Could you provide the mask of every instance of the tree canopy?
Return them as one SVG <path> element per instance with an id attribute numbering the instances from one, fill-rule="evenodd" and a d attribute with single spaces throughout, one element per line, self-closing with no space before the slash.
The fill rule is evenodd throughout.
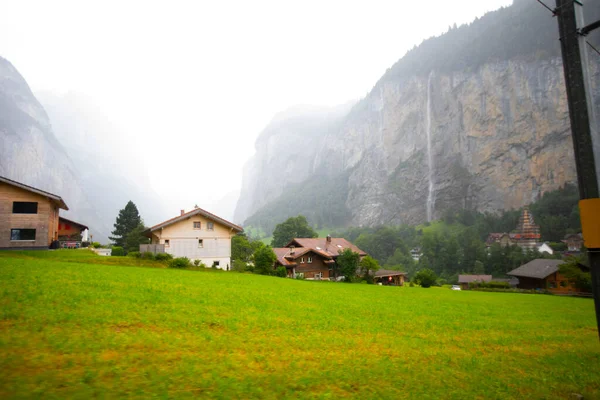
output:
<path id="1" fill-rule="evenodd" d="M 283 247 L 290 241 L 295 238 L 315 238 L 319 236 L 308 224 L 307 218 L 299 214 L 298 216 L 289 218 L 284 222 L 277 225 L 273 233 L 272 247 Z"/>
<path id="2" fill-rule="evenodd" d="M 340 274 L 344 276 L 344 282 L 352 282 L 354 279 L 358 270 L 360 261 L 360 255 L 348 248 L 344 249 L 336 259 L 336 265 L 338 270 Z"/>
<path id="3" fill-rule="evenodd" d="M 141 224 L 143 224 L 142 218 L 140 216 L 136 206 L 131 200 L 126 204 L 125 208 L 120 210 L 114 225 L 115 230 L 111 232 L 113 236 L 108 238 L 117 246 L 125 247 L 125 242 L 126 236 Z"/>
<path id="4" fill-rule="evenodd" d="M 126 252 L 130 252 L 139 251 L 140 244 L 146 244 L 150 243 L 150 239 L 142 234 L 147 228 L 141 223 L 132 230 L 125 236 L 124 243 L 124 247 Z"/>
<path id="5" fill-rule="evenodd" d="M 254 272 L 265 275 L 271 275 L 275 273 L 274 269 L 274 265 L 277 259 L 275 254 L 270 246 L 262 246 L 255 252 L 254 257 L 254 266 L 255 264 Z"/>

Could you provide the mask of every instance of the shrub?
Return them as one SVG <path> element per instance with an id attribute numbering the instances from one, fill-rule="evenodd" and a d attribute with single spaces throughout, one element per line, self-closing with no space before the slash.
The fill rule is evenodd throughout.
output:
<path id="1" fill-rule="evenodd" d="M 409 287 L 414 287 L 415 286 L 413 282 L 412 281 L 409 283 Z"/>
<path id="2" fill-rule="evenodd" d="M 111 255 L 114 256 L 124 256 L 125 254 L 123 247 L 117 246 L 113 246 L 112 249 Z"/>
<path id="3" fill-rule="evenodd" d="M 301 280 L 305 280 L 305 278 L 304 273 L 296 273 L 295 279 Z"/>
<path id="4" fill-rule="evenodd" d="M 90 246 L 90 242 L 84 241 L 81 244 L 82 248 L 86 248 Z"/>
<path id="5" fill-rule="evenodd" d="M 197 259 L 193 261 L 194 266 L 198 267 L 200 265 L 201 261 L 202 260 Z"/>
<path id="6" fill-rule="evenodd" d="M 415 274 L 413 280 L 424 288 L 428 288 L 435 284 L 437 280 L 437 276 L 436 275 L 432 270 L 428 269 L 423 269 Z"/>
<path id="7" fill-rule="evenodd" d="M 232 266 L 232 270 L 235 271 L 240 272 L 244 272 L 248 270 L 248 266 L 247 263 L 242 260 L 241 260 L 237 259 L 239 260 L 234 260 Z"/>
<path id="8" fill-rule="evenodd" d="M 168 261 L 173 259 L 173 257 L 171 254 L 165 253 L 157 253 L 155 256 L 155 260 L 158 261 Z"/>
<path id="9" fill-rule="evenodd" d="M 135 251 L 133 252 L 129 252 L 127 255 L 128 257 L 141 258 L 141 253 L 139 251 Z"/>
<path id="10" fill-rule="evenodd" d="M 189 268 L 191 265 L 190 260 L 186 257 L 178 257 L 180 258 L 175 258 L 170 261 L 169 262 L 168 266 L 170 267 L 168 268 L 175 268 L 180 269 Z"/>
<path id="11" fill-rule="evenodd" d="M 276 271 L 275 274 L 276 276 L 281 277 L 287 277 L 287 269 L 283 266 L 279 266 Z"/>
<path id="12" fill-rule="evenodd" d="M 142 259 L 153 260 L 155 259 L 155 257 L 154 253 L 150 252 L 145 252 L 141 254 L 141 257 Z"/>
<path id="13" fill-rule="evenodd" d="M 102 245 L 98 242 L 92 242 L 90 246 L 94 248 L 102 248 Z"/>
<path id="14" fill-rule="evenodd" d="M 510 284 L 507 282 L 497 281 L 483 282 L 475 281 L 469 283 L 469 289 L 482 288 L 504 289 L 510 289 Z"/>

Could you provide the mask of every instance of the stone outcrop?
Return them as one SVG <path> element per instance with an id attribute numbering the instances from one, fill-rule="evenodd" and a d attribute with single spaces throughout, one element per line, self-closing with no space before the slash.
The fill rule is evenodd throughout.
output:
<path id="1" fill-rule="evenodd" d="M 535 3 L 517 0 L 514 5 L 428 41 L 410 52 L 384 75 L 365 98 L 360 101 L 340 120 L 323 131 L 325 135 L 306 136 L 302 142 L 315 152 L 310 168 L 292 162 L 296 154 L 289 151 L 270 152 L 259 137 L 256 155 L 248 163 L 238 207 L 238 223 L 253 215 L 267 216 L 269 210 L 286 211 L 287 215 L 277 214 L 279 219 L 309 211 L 300 209 L 285 209 L 280 194 L 298 187 L 298 182 L 319 179 L 325 174 L 332 180 L 345 179 L 342 207 L 347 210 L 346 225 L 371 226 L 380 224 L 417 223 L 441 217 L 446 210 L 467 209 L 489 212 L 517 208 L 531 203 L 544 193 L 576 181 L 576 176 L 562 64 L 556 41 L 556 25 L 548 25 L 547 15 L 535 14 Z M 496 37 L 512 21 L 514 27 L 524 30 L 544 26 L 539 38 L 525 43 L 504 43 Z M 600 116 L 600 59 L 593 55 L 590 67 L 594 105 Z M 288 135 L 286 130 L 269 126 L 270 140 Z M 277 189 L 264 183 L 278 182 Z M 250 224 L 261 223 L 256 219 L 249 218 Z M 256 202 L 258 190 L 263 198 Z M 440 59 L 442 53 L 451 60 Z"/>

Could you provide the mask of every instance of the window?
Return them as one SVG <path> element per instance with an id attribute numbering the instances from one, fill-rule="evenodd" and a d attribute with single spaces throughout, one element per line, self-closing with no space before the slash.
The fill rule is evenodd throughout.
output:
<path id="1" fill-rule="evenodd" d="M 170 247 L 170 241 L 169 239 L 165 239 L 164 242 L 165 247 Z"/>
<path id="2" fill-rule="evenodd" d="M 315 273 L 314 275 L 314 279 L 322 279 L 322 273 Z"/>
<path id="3" fill-rule="evenodd" d="M 11 241 L 15 241 L 24 240 L 34 241 L 35 239 L 36 233 L 36 229 L 11 229 Z"/>
<path id="4" fill-rule="evenodd" d="M 305 263 L 305 261 L 304 257 L 301 257 L 301 261 L 300 262 L 301 264 Z"/>
<path id="5" fill-rule="evenodd" d="M 203 248 L 203 239 L 198 239 L 198 248 Z"/>
<path id="6" fill-rule="evenodd" d="M 310 255 L 307 259 L 308 264 L 309 263 L 312 263 L 312 258 Z"/>
<path id="7" fill-rule="evenodd" d="M 193 222 L 193 229 L 201 229 L 201 222 Z"/>
<path id="8" fill-rule="evenodd" d="M 212 222 L 208 222 L 207 225 L 207 230 L 212 231 L 214 230 L 214 223 Z"/>
<path id="9" fill-rule="evenodd" d="M 213 267 L 219 267 L 220 263 L 220 261 L 214 261 L 213 263 Z"/>
<path id="10" fill-rule="evenodd" d="M 566 281 L 561 281 L 560 284 L 560 286 L 564 288 L 568 286 Z"/>
<path id="11" fill-rule="evenodd" d="M 37 214 L 38 204 L 37 202 L 13 202 L 13 213 L 16 214 Z"/>

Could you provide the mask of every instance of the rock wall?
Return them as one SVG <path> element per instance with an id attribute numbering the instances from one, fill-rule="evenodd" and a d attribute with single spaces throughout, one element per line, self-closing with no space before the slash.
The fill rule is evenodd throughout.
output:
<path id="1" fill-rule="evenodd" d="M 427 220 L 428 198 L 432 219 L 439 218 L 446 209 L 468 208 L 491 212 L 521 207 L 535 200 L 543 193 L 557 188 L 576 179 L 562 64 L 560 58 L 555 57 L 544 60 L 523 57 L 511 60 L 486 63 L 476 69 L 451 72 L 432 71 L 407 77 L 383 77 L 364 100 L 356 104 L 341 122 L 325 134 L 310 139 L 310 146 L 316 150 L 310 170 L 292 163 L 291 167 L 271 167 L 272 180 L 280 183 L 275 191 L 263 186 L 266 167 L 291 158 L 284 151 L 269 153 L 258 148 L 256 155 L 249 163 L 239 206 L 249 188 L 261 187 L 264 199 L 247 208 L 248 216 L 274 202 L 289 182 L 305 179 L 316 179 L 315 171 L 336 175 L 347 174 L 348 186 L 346 205 L 351 215 L 346 224 L 363 226 L 382 224 L 419 223 Z M 596 110 L 600 113 L 600 77 L 598 63 L 591 65 Z M 428 113 L 430 146 L 427 139 Z"/>

